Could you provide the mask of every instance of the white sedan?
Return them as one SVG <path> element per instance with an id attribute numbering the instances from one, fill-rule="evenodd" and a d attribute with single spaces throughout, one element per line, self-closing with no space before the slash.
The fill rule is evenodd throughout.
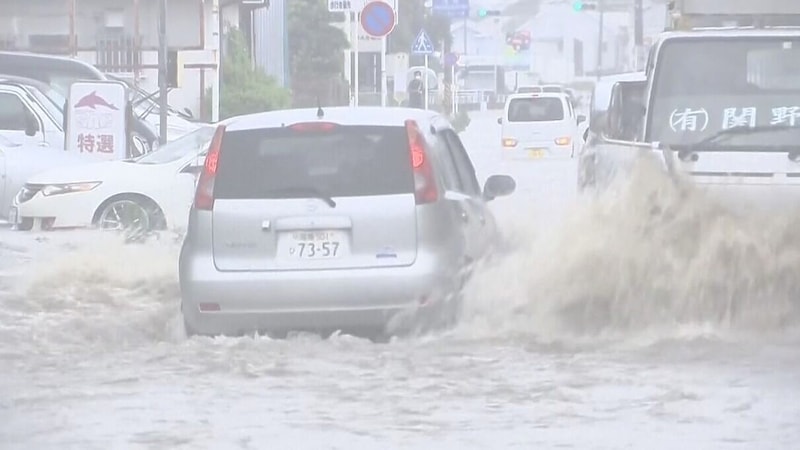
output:
<path id="1" fill-rule="evenodd" d="M 28 178 L 40 172 L 58 167 L 65 167 L 86 164 L 91 160 L 71 153 L 65 152 L 61 148 L 45 147 L 34 144 L 24 144 L 13 142 L 0 134 L 0 224 L 16 223 L 17 211 L 13 204 L 13 199 Z"/>
<path id="2" fill-rule="evenodd" d="M 204 163 L 204 157 L 216 127 L 206 124 L 196 130 L 176 140 L 167 143 L 154 152 L 134 159 L 98 162 L 42 172 L 30 178 L 13 201 L 19 216 L 17 228 L 25 230 L 34 229 L 80 228 L 93 226 L 108 229 L 148 231 L 159 229 L 179 229 L 184 228 L 193 198 L 197 176 Z"/>

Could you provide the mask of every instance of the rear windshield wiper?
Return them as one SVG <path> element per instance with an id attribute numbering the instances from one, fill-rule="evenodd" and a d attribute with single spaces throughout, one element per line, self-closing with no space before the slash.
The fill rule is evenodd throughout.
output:
<path id="1" fill-rule="evenodd" d="M 289 188 L 276 189 L 272 189 L 268 191 L 270 194 L 283 195 L 301 195 L 322 200 L 332 208 L 336 208 L 336 203 L 331 196 L 327 195 L 320 189 L 313 187 L 287 187 Z"/>

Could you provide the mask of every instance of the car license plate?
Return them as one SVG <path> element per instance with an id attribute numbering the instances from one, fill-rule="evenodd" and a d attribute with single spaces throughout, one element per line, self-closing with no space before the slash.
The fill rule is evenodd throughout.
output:
<path id="1" fill-rule="evenodd" d="M 9 212 L 8 219 L 9 224 L 13 226 L 16 226 L 18 222 L 18 209 L 15 207 L 11 207 Z"/>
<path id="2" fill-rule="evenodd" d="M 347 237 L 345 233 L 340 231 L 294 231 L 296 232 L 287 233 L 284 238 L 285 243 L 282 247 L 284 256 L 291 259 L 309 260 L 330 259 L 338 258 L 347 254 Z"/>
<path id="3" fill-rule="evenodd" d="M 543 158 L 545 154 L 545 150 L 543 149 L 528 149 L 528 153 L 530 158 L 535 159 Z"/>

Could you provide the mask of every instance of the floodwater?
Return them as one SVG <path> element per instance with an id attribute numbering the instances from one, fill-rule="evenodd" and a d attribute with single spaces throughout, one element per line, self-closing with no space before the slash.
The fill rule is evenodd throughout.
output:
<path id="1" fill-rule="evenodd" d="M 510 173 L 518 179 L 518 193 L 494 204 L 511 250 L 482 268 L 469 285 L 462 319 L 453 330 L 380 344 L 344 335 L 325 340 L 305 334 L 278 341 L 265 338 L 185 338 L 180 324 L 176 261 L 179 244 L 169 237 L 143 245 L 124 245 L 112 237 L 85 232 L 39 234 L 0 232 L 0 447 L 15 449 L 203 448 L 264 449 L 405 448 L 756 449 L 792 449 L 800 439 L 800 229 L 793 217 L 757 215 L 744 220 L 727 216 L 698 195 L 680 194 L 654 170 L 643 166 L 633 184 L 595 203 L 575 198 L 575 161 L 551 162 L 500 161 L 496 113 L 476 113 L 463 137 L 483 180 L 492 173 Z"/>

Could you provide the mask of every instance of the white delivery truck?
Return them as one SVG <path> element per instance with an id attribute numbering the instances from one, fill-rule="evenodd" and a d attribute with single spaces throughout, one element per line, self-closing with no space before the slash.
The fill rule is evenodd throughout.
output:
<path id="1" fill-rule="evenodd" d="M 604 137 L 583 148 L 579 160 L 579 187 L 583 189 L 604 189 L 616 177 L 628 174 L 635 161 L 643 156 L 656 157 L 670 173 L 717 192 L 740 206 L 751 199 L 756 206 L 788 201 L 792 205 L 800 201 L 800 2 L 777 0 L 677 0 L 669 4 L 666 28 L 651 48 L 645 72 L 646 80 L 618 82 L 614 87 Z"/>

